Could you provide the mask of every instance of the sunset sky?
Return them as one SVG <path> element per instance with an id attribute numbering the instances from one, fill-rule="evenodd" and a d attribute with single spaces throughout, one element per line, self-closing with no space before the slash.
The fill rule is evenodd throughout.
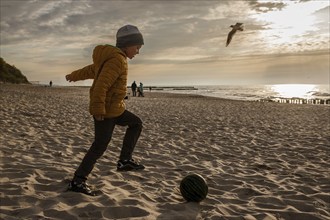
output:
<path id="1" fill-rule="evenodd" d="M 270 84 L 329 84 L 329 15 L 329 0 L 265 1 L 252 0 L 248 1 L 164 1 L 143 0 L 139 1 L 73 0 L 35 0 L 27 1 L 1 0 L 1 56 L 6 62 L 19 68 L 29 80 L 47 83 L 52 80 L 55 85 L 70 85 L 65 80 L 65 75 L 92 62 L 91 56 L 94 47 L 99 44 L 115 44 L 115 36 L 117 29 L 126 24 L 136 25 L 144 35 L 145 43 L 140 52 L 133 60 L 129 60 L 129 84 L 134 80 L 149 85 L 175 85 Z M 244 31 L 237 32 L 229 46 L 225 47 L 226 38 L 232 24 L 237 22 L 244 23 Z M 92 81 L 85 81 L 74 85 L 89 85 Z"/>

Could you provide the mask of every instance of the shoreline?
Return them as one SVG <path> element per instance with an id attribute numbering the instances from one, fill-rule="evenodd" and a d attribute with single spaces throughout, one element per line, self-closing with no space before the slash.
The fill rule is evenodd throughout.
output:
<path id="1" fill-rule="evenodd" d="M 309 219 L 326 220 L 330 218 L 329 148 L 330 140 L 329 108 L 315 105 L 300 105 L 232 100 L 194 95 L 154 92 L 146 92 L 144 97 L 130 97 L 126 102 L 128 110 L 136 114 L 142 119 L 144 127 L 134 153 L 134 158 L 146 166 L 146 171 L 121 173 L 115 170 L 125 128 L 116 127 L 107 151 L 99 160 L 87 182 L 102 192 L 99 196 L 93 197 L 65 191 L 73 173 L 93 140 L 93 122 L 88 110 L 89 90 L 85 88 L 71 88 L 20 86 L 0 86 L 1 114 L 0 143 L 1 167 L 0 177 L 1 185 L 1 203 L 0 218 L 5 219 L 171 219 L 177 220 L 206 219 Z M 208 197 L 200 203 L 186 203 L 178 190 L 181 179 L 189 173 L 199 173 L 206 179 L 209 189 Z"/>
<path id="2" fill-rule="evenodd" d="M 166 93 L 175 94 L 198 95 L 205 97 L 211 97 L 230 100 L 248 101 L 253 102 L 272 102 L 286 104 L 296 104 L 319 105 L 330 105 L 330 98 L 309 98 L 293 97 L 289 98 L 281 97 L 269 97 L 256 99 L 238 98 L 233 98 L 216 96 L 212 95 L 202 94 L 197 94 L 189 93 L 189 91 L 195 91 L 200 90 L 195 86 L 145 86 L 145 93 L 154 92 Z M 53 85 L 52 88 L 80 88 L 89 89 L 91 86 L 77 86 L 73 85 L 65 86 L 57 85 Z M 32 86 L 49 87 L 49 85 L 43 84 L 22 84 L 20 85 Z M 128 96 L 130 95 L 131 87 L 127 85 L 128 92 Z M 151 90 L 148 88 L 152 88 Z M 184 92 L 187 91 L 187 93 Z M 9 85 L 11 84 L 6 84 Z"/>

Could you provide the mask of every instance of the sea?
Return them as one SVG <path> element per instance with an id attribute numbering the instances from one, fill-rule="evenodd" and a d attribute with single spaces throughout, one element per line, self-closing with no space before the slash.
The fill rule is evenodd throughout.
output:
<path id="1" fill-rule="evenodd" d="M 151 89 L 161 90 L 172 93 L 191 94 L 213 97 L 236 100 L 255 101 L 271 101 L 292 103 L 303 104 L 307 103 L 316 104 L 330 104 L 330 85 L 320 84 L 275 84 L 273 85 L 228 85 L 206 86 L 192 86 L 160 87 L 152 87 Z M 149 89 L 145 86 L 145 90 Z"/>

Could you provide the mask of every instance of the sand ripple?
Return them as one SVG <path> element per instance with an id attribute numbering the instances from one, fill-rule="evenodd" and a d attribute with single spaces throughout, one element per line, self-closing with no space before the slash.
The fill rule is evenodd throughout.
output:
<path id="1" fill-rule="evenodd" d="M 130 98 L 127 102 L 127 108 L 140 116 L 144 122 L 144 130 L 136 148 L 135 157 L 146 166 L 146 170 L 139 172 L 118 173 L 115 168 L 124 132 L 123 128 L 117 127 L 107 151 L 99 161 L 89 179 L 89 183 L 99 190 L 98 196 L 93 197 L 65 191 L 75 169 L 93 141 L 93 123 L 88 111 L 88 88 L 52 88 L 36 86 L 21 86 L 0 84 L 0 108 L 1 202 L 0 219 L 165 219 L 176 220 L 207 219 L 211 220 L 222 219 L 259 219 L 270 220 L 297 219 L 301 220 L 330 219 L 330 188 L 329 167 L 330 139 L 329 106 L 298 105 L 233 101 L 195 96 L 154 93 L 147 93 L 145 98 Z M 209 196 L 199 204 L 185 202 L 181 196 L 178 187 L 182 178 L 189 173 L 195 172 L 204 176 L 209 186 Z"/>

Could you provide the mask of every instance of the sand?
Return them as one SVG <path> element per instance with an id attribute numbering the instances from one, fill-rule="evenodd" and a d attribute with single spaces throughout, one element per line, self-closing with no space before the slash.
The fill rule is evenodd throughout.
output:
<path id="1" fill-rule="evenodd" d="M 130 97 L 127 101 L 127 109 L 139 115 L 145 124 L 133 157 L 147 167 L 143 172 L 117 172 L 116 167 L 124 131 L 123 127 L 116 127 L 112 140 L 106 152 L 98 162 L 87 182 L 100 191 L 98 196 L 92 197 L 82 194 L 65 191 L 74 172 L 93 140 L 93 121 L 88 112 L 88 88 L 72 87 L 47 87 L 28 85 L 14 85 L 0 84 L 0 138 L 1 170 L 0 174 L 1 188 L 1 219 L 166 219 L 170 220 L 215 219 L 275 219 L 279 220 L 290 219 L 308 220 L 319 219 L 330 219 L 330 196 L 329 159 L 330 143 L 329 106 L 249 102 L 209 98 L 193 95 L 182 95 L 153 92 L 146 92 L 145 97 Z M 185 202 L 179 191 L 179 185 L 182 178 L 189 173 L 199 173 L 208 181 L 209 193 L 206 199 L 199 203 Z"/>

